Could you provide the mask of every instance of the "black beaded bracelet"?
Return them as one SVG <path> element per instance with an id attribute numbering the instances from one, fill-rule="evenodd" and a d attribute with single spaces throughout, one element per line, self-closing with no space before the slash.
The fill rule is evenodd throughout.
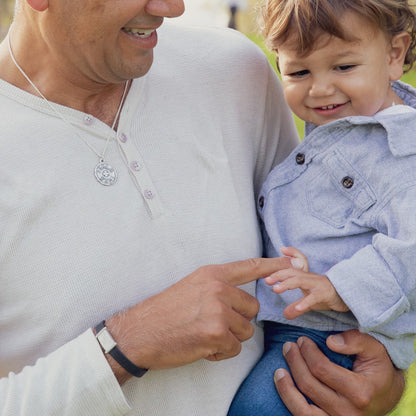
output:
<path id="1" fill-rule="evenodd" d="M 105 321 L 103 321 L 95 327 L 96 334 L 96 338 L 104 352 L 110 354 L 117 363 L 127 371 L 127 372 L 136 377 L 141 377 L 149 370 L 141 368 L 137 366 L 128 359 L 120 350 L 105 325 Z"/>

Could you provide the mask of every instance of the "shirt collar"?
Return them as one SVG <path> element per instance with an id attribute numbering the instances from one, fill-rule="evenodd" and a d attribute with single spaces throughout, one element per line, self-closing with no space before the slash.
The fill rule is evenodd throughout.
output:
<path id="1" fill-rule="evenodd" d="M 389 147 L 393 155 L 398 157 L 416 154 L 416 134 L 411 133 L 416 131 L 416 89 L 408 84 L 399 81 L 395 81 L 392 86 L 397 95 L 402 99 L 406 106 L 400 105 L 381 111 L 372 117 L 358 116 L 347 117 L 328 124 L 337 125 L 339 122 L 342 126 L 348 123 L 355 125 L 366 124 L 379 124 L 383 126 L 386 131 Z M 306 122 L 305 127 L 305 132 L 308 136 L 317 126 Z"/>
<path id="2" fill-rule="evenodd" d="M 393 107 L 380 112 L 375 115 L 374 119 L 382 125 L 386 131 L 389 147 L 393 155 L 398 157 L 407 156 L 412 154 L 416 154 L 416 110 L 412 107 L 400 105 L 397 109 Z"/>

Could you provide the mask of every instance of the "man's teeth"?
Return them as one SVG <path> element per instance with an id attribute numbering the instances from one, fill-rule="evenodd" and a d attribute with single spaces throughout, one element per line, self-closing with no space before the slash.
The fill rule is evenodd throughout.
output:
<path id="1" fill-rule="evenodd" d="M 142 38 L 147 38 L 151 36 L 154 31 L 154 29 L 145 30 L 145 29 L 126 28 L 123 28 L 124 31 L 135 36 Z"/>

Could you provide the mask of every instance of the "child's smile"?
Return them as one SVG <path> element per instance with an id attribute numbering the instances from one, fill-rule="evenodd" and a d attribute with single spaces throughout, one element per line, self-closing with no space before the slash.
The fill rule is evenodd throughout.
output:
<path id="1" fill-rule="evenodd" d="M 324 117 L 333 117 L 337 118 L 341 117 L 336 115 L 340 114 L 348 103 L 349 102 L 344 102 L 346 103 L 338 104 L 331 104 L 326 106 L 316 107 L 315 110 L 318 115 Z"/>

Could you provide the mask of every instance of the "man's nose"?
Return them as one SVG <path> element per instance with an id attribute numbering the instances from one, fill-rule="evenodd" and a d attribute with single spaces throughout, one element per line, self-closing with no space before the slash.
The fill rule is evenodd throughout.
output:
<path id="1" fill-rule="evenodd" d="M 145 8 L 148 13 L 155 16 L 166 17 L 177 17 L 183 14 L 185 9 L 184 0 L 149 0 L 146 5 Z"/>

